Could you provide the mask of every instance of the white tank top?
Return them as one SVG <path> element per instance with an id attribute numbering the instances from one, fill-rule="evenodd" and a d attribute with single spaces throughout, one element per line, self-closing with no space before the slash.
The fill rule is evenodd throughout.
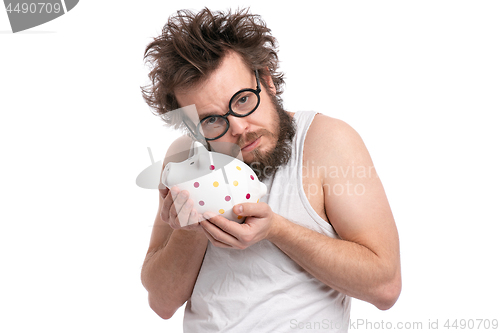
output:
<path id="1" fill-rule="evenodd" d="M 292 260 L 271 242 L 264 240 L 244 250 L 216 248 L 209 243 L 192 295 L 185 308 L 184 323 L 184 333 L 256 332 L 260 333 L 273 332 L 347 332 L 349 321 L 351 298 L 330 288 L 315 278 Z M 268 203 L 274 212 L 293 222 L 333 238 L 339 238 L 331 225 L 317 214 L 311 206 L 303 190 L 302 181 L 302 161 L 304 141 L 316 112 L 295 112 L 294 117 L 297 127 L 289 163 L 279 168 L 273 177 L 265 181 L 269 193 L 259 201 Z"/>

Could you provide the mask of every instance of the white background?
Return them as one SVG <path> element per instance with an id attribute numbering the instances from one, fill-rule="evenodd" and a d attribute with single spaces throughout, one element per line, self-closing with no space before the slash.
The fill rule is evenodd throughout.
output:
<path id="1" fill-rule="evenodd" d="M 176 134 L 167 131 L 142 100 L 140 86 L 147 83 L 147 71 L 142 59 L 145 47 L 160 31 L 169 16 L 178 9 L 222 9 L 251 5 L 251 12 L 261 14 L 279 41 L 281 65 L 287 79 L 285 106 L 288 111 L 315 110 L 346 121 L 362 135 L 387 192 L 400 233 L 403 285 L 400 299 L 391 310 L 383 312 L 366 303 L 354 300 L 351 317 L 376 323 L 422 322 L 424 329 L 437 320 L 442 331 L 446 319 L 500 319 L 498 308 L 499 286 L 499 167 L 500 5 L 497 1 L 343 1 L 327 2 L 215 1 L 82 1 L 69 13 L 53 21 L 21 33 L 11 34 L 6 12 L 0 9 L 0 106 L 1 178 L 0 238 L 1 278 L 0 291 L 0 332 L 182 332 L 182 309 L 169 321 L 162 320 L 148 308 L 146 292 L 140 283 L 140 272 L 157 206 L 157 191 L 139 188 L 135 183 L 136 176 L 151 163 L 146 147 L 151 147 L 155 160 L 159 160 Z M 362 325 L 351 331 L 364 331 Z"/>

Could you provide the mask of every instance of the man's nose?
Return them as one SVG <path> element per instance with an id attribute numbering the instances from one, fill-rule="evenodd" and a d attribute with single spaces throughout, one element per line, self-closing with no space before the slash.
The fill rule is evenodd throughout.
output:
<path id="1" fill-rule="evenodd" d="M 235 136 L 243 134 L 247 129 L 249 125 L 246 117 L 236 117 L 232 115 L 228 117 L 228 120 L 230 125 L 228 130 L 232 136 Z"/>

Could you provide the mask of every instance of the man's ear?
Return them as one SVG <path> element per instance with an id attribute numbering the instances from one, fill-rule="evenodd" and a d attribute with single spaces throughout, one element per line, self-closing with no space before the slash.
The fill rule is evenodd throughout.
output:
<path id="1" fill-rule="evenodd" d="M 266 83 L 266 84 L 269 88 L 269 90 L 274 94 L 272 95 L 276 95 L 276 87 L 275 87 L 273 82 L 272 77 L 268 68 L 266 67 L 264 74 L 262 77 L 262 78 Z"/>

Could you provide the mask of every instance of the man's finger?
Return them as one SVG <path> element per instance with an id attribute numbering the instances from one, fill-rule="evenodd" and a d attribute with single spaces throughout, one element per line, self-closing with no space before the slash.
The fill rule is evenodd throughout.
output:
<path id="1" fill-rule="evenodd" d="M 226 234 L 220 229 L 216 226 L 212 224 L 209 220 L 205 220 L 199 223 L 201 224 L 203 230 L 207 237 L 211 242 L 214 245 L 218 247 L 224 247 L 228 248 L 231 247 L 231 240 L 233 243 L 235 239 L 230 235 Z M 229 243 L 226 239 L 224 242 L 224 238 L 229 239 Z M 225 234 L 225 238 L 224 235 Z"/>
<path id="2" fill-rule="evenodd" d="M 265 203 L 244 203 L 236 205 L 233 208 L 233 212 L 238 215 L 241 216 L 250 216 L 259 218 L 266 217 L 268 214 L 268 205 Z"/>
<path id="3" fill-rule="evenodd" d="M 194 205 L 194 203 L 192 199 L 187 199 L 186 201 L 182 203 L 182 206 L 177 206 L 176 204 L 177 213 L 177 217 L 179 220 L 181 226 L 186 226 L 189 222 Z"/>
<path id="4" fill-rule="evenodd" d="M 239 234 L 241 233 L 241 225 L 233 221 L 231 221 L 227 219 L 220 215 L 216 215 L 216 214 L 209 212 L 207 212 L 203 214 L 204 219 L 205 218 L 211 223 L 226 233 L 237 239 Z"/>
<path id="5" fill-rule="evenodd" d="M 165 199 L 168 194 L 170 191 L 169 189 L 163 186 L 164 187 L 160 187 L 159 185 L 159 192 L 162 198 Z"/>
<path id="6" fill-rule="evenodd" d="M 190 210 L 192 211 L 191 212 L 189 216 L 189 219 L 186 226 L 182 228 L 192 230 L 200 227 L 199 220 L 199 215 L 194 208 Z"/>

